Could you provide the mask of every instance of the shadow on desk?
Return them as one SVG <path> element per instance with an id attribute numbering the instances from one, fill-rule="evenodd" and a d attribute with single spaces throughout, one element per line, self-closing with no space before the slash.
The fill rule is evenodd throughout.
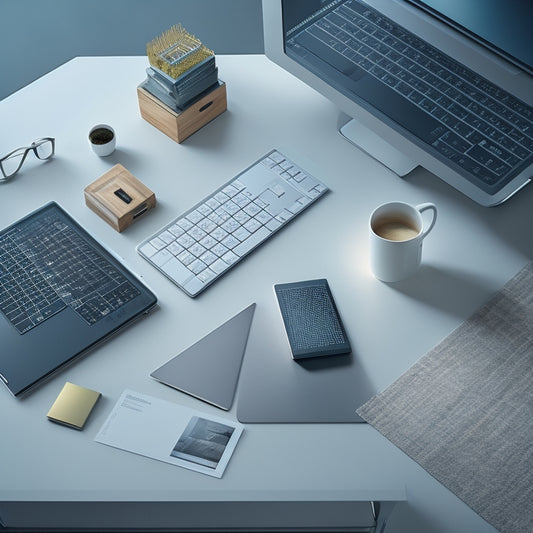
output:
<path id="1" fill-rule="evenodd" d="M 433 266 L 429 264 L 423 264 L 415 276 L 406 280 L 390 284 L 391 287 L 410 297 L 425 303 L 430 306 L 440 309 L 451 315 L 466 319 L 471 313 L 470 309 L 473 302 L 478 307 L 491 296 L 495 289 L 489 281 L 485 281 L 478 275 L 458 269 L 446 267 Z"/>

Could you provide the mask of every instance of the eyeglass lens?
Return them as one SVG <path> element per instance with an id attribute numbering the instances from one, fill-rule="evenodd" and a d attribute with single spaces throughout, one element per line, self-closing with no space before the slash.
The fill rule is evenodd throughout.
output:
<path id="1" fill-rule="evenodd" d="M 42 140 L 34 143 L 34 149 L 36 156 L 40 159 L 47 159 L 53 155 L 53 142 L 50 140 Z"/>
<path id="2" fill-rule="evenodd" d="M 10 177 L 12 175 L 17 172 L 22 164 L 26 151 L 26 149 L 19 149 L 1 161 L 2 170 L 6 177 Z"/>
<path id="3" fill-rule="evenodd" d="M 18 149 L 0 161 L 0 166 L 5 177 L 8 178 L 15 174 L 20 168 L 28 151 L 33 150 L 37 158 L 44 160 L 50 158 L 54 152 L 54 144 L 52 139 L 42 139 L 32 143 L 31 147 Z"/>

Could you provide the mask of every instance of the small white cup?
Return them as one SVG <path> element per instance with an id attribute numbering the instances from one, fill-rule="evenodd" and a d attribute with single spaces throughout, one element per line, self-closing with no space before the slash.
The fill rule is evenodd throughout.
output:
<path id="1" fill-rule="evenodd" d="M 102 157 L 108 156 L 114 152 L 116 145 L 116 137 L 114 129 L 110 126 L 106 124 L 98 124 L 91 128 L 88 138 L 92 149 L 96 154 Z"/>
<path id="2" fill-rule="evenodd" d="M 377 207 L 373 212 L 369 221 L 370 247 L 370 265 L 375 278 L 385 282 L 396 282 L 407 278 L 415 274 L 421 263 L 422 243 L 434 226 L 437 218 L 437 207 L 431 203 L 425 203 L 414 206 L 401 202 L 390 202 Z M 426 210 L 432 211 L 432 218 L 425 225 L 422 214 Z"/>

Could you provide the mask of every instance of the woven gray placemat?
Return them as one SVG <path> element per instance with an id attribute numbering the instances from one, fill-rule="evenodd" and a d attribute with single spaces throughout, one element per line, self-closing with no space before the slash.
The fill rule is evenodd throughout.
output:
<path id="1" fill-rule="evenodd" d="M 372 398 L 357 410 L 358 414 L 502 533 L 532 533 L 533 527 L 533 263 L 529 263 L 488 302 L 383 392 Z"/>

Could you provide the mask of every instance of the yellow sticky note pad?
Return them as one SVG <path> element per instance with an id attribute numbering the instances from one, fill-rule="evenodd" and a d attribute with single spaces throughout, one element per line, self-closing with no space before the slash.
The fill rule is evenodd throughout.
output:
<path id="1" fill-rule="evenodd" d="M 47 414 L 49 420 L 77 429 L 82 429 L 88 417 L 97 401 L 101 395 L 100 393 L 68 382 L 67 381 L 63 388 Z"/>

